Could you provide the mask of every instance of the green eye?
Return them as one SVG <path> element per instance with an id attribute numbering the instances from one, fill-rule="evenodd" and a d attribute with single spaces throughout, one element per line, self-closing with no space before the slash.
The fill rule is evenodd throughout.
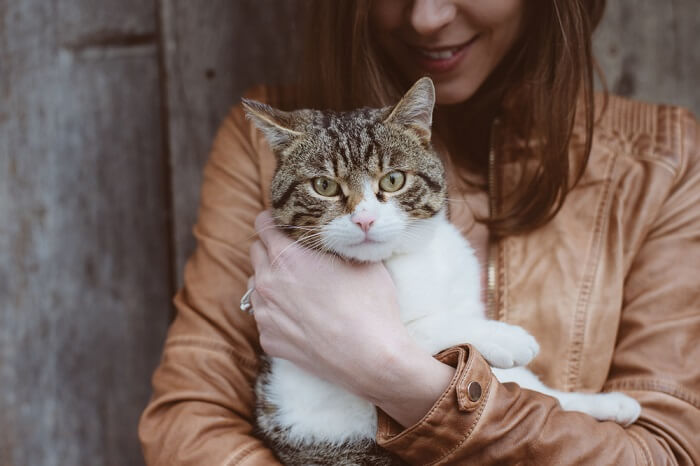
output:
<path id="1" fill-rule="evenodd" d="M 340 191 L 340 188 L 337 182 L 325 177 L 321 177 L 313 179 L 312 183 L 315 190 L 320 195 L 328 197 L 332 197 L 338 195 Z"/>
<path id="2" fill-rule="evenodd" d="M 381 178 L 379 182 L 379 186 L 383 191 L 388 192 L 395 192 L 402 188 L 405 183 L 405 176 L 403 172 L 397 171 L 393 171 Z"/>

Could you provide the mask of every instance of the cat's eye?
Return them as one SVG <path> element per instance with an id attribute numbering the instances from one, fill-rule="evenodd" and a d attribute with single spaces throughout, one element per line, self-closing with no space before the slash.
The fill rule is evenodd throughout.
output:
<path id="1" fill-rule="evenodd" d="M 392 171 L 381 178 L 379 182 L 379 186 L 383 191 L 388 192 L 395 192 L 402 188 L 405 183 L 406 178 L 404 173 L 399 171 Z"/>
<path id="2" fill-rule="evenodd" d="M 314 179 L 312 183 L 314 188 L 317 193 L 323 196 L 328 197 L 332 197 L 338 195 L 340 191 L 340 187 L 337 182 L 325 177 L 319 177 Z"/>

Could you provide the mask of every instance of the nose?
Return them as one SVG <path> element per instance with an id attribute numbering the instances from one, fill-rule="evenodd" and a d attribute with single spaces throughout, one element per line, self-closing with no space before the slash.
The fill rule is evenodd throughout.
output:
<path id="1" fill-rule="evenodd" d="M 448 24 L 455 18 L 456 12 L 456 8 L 452 1 L 446 0 L 414 0 L 413 7 L 411 11 L 411 24 L 417 33 L 424 35 L 429 35 L 438 31 Z"/>
<path id="2" fill-rule="evenodd" d="M 356 213 L 351 216 L 351 221 L 356 224 L 361 228 L 363 232 L 367 233 L 375 221 L 376 219 L 375 215 L 365 210 Z"/>

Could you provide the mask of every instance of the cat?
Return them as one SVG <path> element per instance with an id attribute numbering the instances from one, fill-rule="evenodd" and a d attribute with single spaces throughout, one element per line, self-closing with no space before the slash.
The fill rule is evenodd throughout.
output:
<path id="1" fill-rule="evenodd" d="M 394 107 L 338 112 L 307 110 L 284 112 L 258 102 L 244 99 L 243 104 L 248 117 L 266 137 L 278 160 L 271 186 L 272 214 L 278 226 L 300 244 L 347 259 L 364 262 L 383 261 L 396 286 L 402 321 L 416 342 L 432 354 L 461 343 L 469 343 L 483 355 L 500 382 L 516 382 L 522 387 L 542 392 L 558 399 L 563 409 L 581 411 L 600 419 L 626 424 L 634 422 L 641 411 L 637 401 L 621 393 L 590 394 L 561 392 L 549 388 L 525 367 L 540 351 L 536 339 L 520 327 L 487 319 L 481 299 L 480 268 L 472 248 L 447 218 L 445 175 L 443 165 L 430 143 L 435 91 L 431 79 L 420 78 Z M 394 465 L 403 463 L 374 444 L 377 425 L 376 409 L 372 404 L 332 384 L 307 373 L 282 358 L 267 358 L 256 385 L 258 429 L 261 435 L 286 465 Z"/>

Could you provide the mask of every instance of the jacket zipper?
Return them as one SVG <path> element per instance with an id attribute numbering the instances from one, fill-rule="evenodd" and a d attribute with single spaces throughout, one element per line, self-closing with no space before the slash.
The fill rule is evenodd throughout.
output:
<path id="1" fill-rule="evenodd" d="M 496 291 L 497 279 L 496 260 L 498 252 L 498 243 L 494 240 L 493 235 L 489 234 L 489 238 L 487 272 L 487 311 L 491 319 L 498 320 L 499 318 L 496 306 Z M 498 120 L 496 119 L 491 126 L 489 156 L 488 167 L 488 186 L 489 208 L 489 217 L 491 218 L 497 214 L 497 195 L 496 162 L 495 139 Z"/>

